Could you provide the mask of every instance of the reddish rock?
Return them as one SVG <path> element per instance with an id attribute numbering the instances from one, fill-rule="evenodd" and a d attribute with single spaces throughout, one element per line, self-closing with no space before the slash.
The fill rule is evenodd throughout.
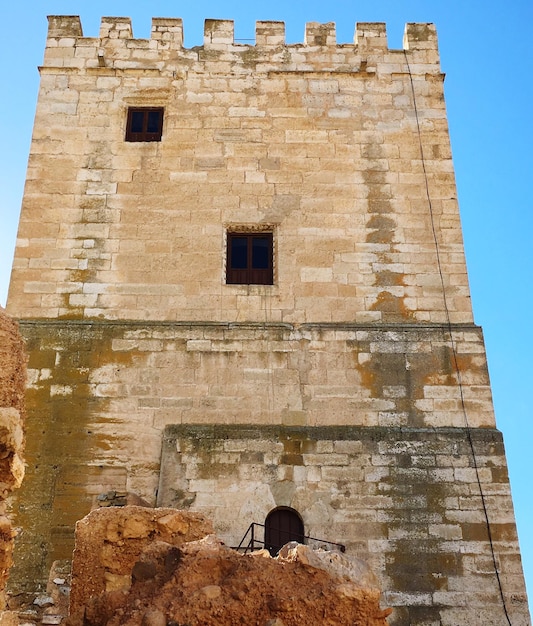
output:
<path id="1" fill-rule="evenodd" d="M 126 590 L 130 587 L 132 578 L 146 576 L 147 567 L 137 564 L 143 551 L 147 548 L 154 550 L 160 541 L 173 546 L 180 546 L 185 543 L 199 539 L 213 532 L 213 526 L 202 515 L 163 508 L 154 509 L 141 506 L 97 508 L 76 524 L 76 540 L 73 558 L 70 600 L 70 613 L 75 616 L 87 603 L 90 598 L 106 592 Z"/>
<path id="2" fill-rule="evenodd" d="M 225 546 L 212 533 L 197 541 L 184 542 L 152 537 L 146 531 L 157 526 L 162 511 L 154 508 L 151 519 L 146 515 L 149 511 L 135 506 L 121 509 L 106 509 L 94 511 L 78 525 L 73 567 L 78 590 L 67 626 L 215 626 L 301 626 L 305 625 L 338 626 L 385 626 L 390 612 L 379 607 L 380 592 L 373 574 L 363 562 L 334 553 L 312 551 L 306 546 L 291 545 L 273 560 L 266 550 L 245 555 Z M 186 512 L 173 511 L 174 518 L 164 509 L 163 519 L 176 521 L 177 526 L 187 525 L 187 532 L 180 535 L 181 539 L 194 533 L 198 521 L 197 534 L 205 532 L 206 521 Z M 118 566 L 111 569 L 111 562 L 102 547 L 111 541 Z M 122 579 L 114 589 L 110 573 Z M 94 590 L 82 599 L 81 588 Z M 80 568 L 79 558 L 84 555 L 84 567 Z"/>
<path id="3" fill-rule="evenodd" d="M 19 332 L 17 323 L 7 315 L 4 309 L 0 306 L 0 407 L 8 407 L 17 409 L 20 415 L 24 415 L 24 402 L 26 377 L 26 358 L 22 339 Z"/>
<path id="4" fill-rule="evenodd" d="M 5 608 L 4 590 L 12 562 L 13 543 L 15 535 L 10 521 L 5 514 L 5 500 L 12 490 L 19 487 L 24 475 L 23 451 L 24 443 L 24 432 L 23 428 L 25 383 L 26 376 L 24 346 L 16 324 L 0 306 L 0 610 Z"/>

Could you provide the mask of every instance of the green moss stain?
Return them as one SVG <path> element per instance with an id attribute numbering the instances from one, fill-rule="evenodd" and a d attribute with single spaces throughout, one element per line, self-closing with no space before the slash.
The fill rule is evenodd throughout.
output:
<path id="1" fill-rule="evenodd" d="M 426 385 L 443 386 L 454 386 L 458 385 L 454 355 L 449 345 L 439 345 L 440 337 L 436 336 L 434 341 L 430 341 L 430 337 L 424 333 L 413 336 L 413 332 L 407 332 L 402 336 L 395 336 L 393 339 L 383 335 L 379 340 L 384 342 L 383 350 L 370 351 L 369 342 L 350 341 L 347 346 L 352 350 L 354 368 L 358 371 L 361 384 L 369 393 L 370 398 L 387 400 L 395 405 L 388 413 L 406 417 L 405 425 L 414 426 L 424 426 L 426 413 L 417 407 L 416 401 L 425 399 L 425 389 Z M 484 374 L 480 367 L 474 367 L 472 355 L 462 355 L 457 360 L 459 366 L 462 371 L 473 373 L 481 378 Z M 391 352 L 387 350 L 392 341 L 399 347 L 403 341 L 404 349 Z M 420 350 L 418 347 L 421 342 L 431 347 L 431 351 Z M 358 356 L 362 352 L 370 356 L 367 360 L 360 362 Z M 390 393 L 392 388 L 396 393 Z"/>
<path id="2" fill-rule="evenodd" d="M 250 68 L 255 69 L 256 66 L 261 57 L 261 53 L 254 47 L 249 47 L 244 49 L 242 53 L 242 58 L 243 66 Z"/>
<path id="3" fill-rule="evenodd" d="M 52 560 L 70 558 L 72 553 L 74 523 L 90 511 L 94 494 L 89 493 L 88 484 L 97 485 L 104 468 L 94 464 L 103 451 L 114 445 L 107 435 L 96 434 L 90 426 L 108 413 L 109 399 L 97 396 L 90 378 L 94 370 L 107 364 L 127 365 L 134 356 L 134 352 L 122 353 L 112 352 L 112 342 L 116 327 L 98 328 L 85 324 L 27 324 L 21 322 L 21 332 L 25 338 L 28 357 L 28 369 L 36 379 L 26 393 L 27 409 L 26 477 L 14 500 L 13 511 L 16 526 L 21 529 L 17 542 L 14 567 L 11 576 L 11 588 L 15 590 L 35 589 L 36 583 L 45 580 Z"/>
<path id="4" fill-rule="evenodd" d="M 387 172 L 379 169 L 377 164 L 383 159 L 381 146 L 376 144 L 371 147 L 364 147 L 363 152 L 369 159 L 369 168 L 362 172 L 368 194 L 367 198 L 369 215 L 365 226 L 367 230 L 366 243 L 379 245 L 372 249 L 375 257 L 374 268 L 374 285 L 379 288 L 376 299 L 370 306 L 370 310 L 381 312 L 382 322 L 406 322 L 414 319 L 414 312 L 407 306 L 404 288 L 405 282 L 405 277 L 397 268 L 399 252 L 396 244 L 401 241 L 401 236 L 397 234 L 398 226 L 395 211 L 392 200 L 390 186 L 387 182 Z"/>
<path id="5" fill-rule="evenodd" d="M 366 225 L 368 232 L 365 240 L 370 243 L 392 243 L 394 238 L 396 227 L 396 223 L 393 219 L 382 214 L 375 215 L 371 215 Z"/>
<path id="6" fill-rule="evenodd" d="M 456 495 L 456 485 L 437 478 L 431 470 L 435 467 L 437 454 L 446 450 L 452 443 L 421 435 L 417 438 L 414 434 L 398 444 L 388 441 L 394 462 L 390 467 L 390 473 L 385 488 L 392 501 L 388 516 L 387 534 L 389 543 L 386 559 L 385 572 L 390 581 L 389 586 L 397 591 L 408 594 L 432 594 L 439 591 L 449 591 L 455 580 L 463 575 L 462 555 L 457 551 L 456 543 L 430 529 L 446 524 L 447 518 L 446 499 Z M 429 619 L 439 623 L 441 606 L 423 607 Z M 411 611 L 419 611 L 414 602 L 406 610 L 406 614 L 397 622 L 402 625 L 413 624 Z M 460 539 L 461 530 L 458 525 L 456 539 Z"/>

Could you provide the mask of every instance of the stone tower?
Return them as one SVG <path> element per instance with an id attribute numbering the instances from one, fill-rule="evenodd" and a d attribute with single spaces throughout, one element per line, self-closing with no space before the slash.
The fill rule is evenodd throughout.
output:
<path id="1" fill-rule="evenodd" d="M 366 559 L 381 579 L 394 625 L 527 625 L 528 611 L 502 439 L 495 425 L 482 333 L 473 320 L 462 241 L 435 28 L 430 24 L 407 24 L 403 50 L 389 50 L 384 23 L 358 23 L 353 44 L 337 44 L 334 24 L 307 23 L 304 43 L 286 45 L 283 22 L 257 22 L 255 46 L 235 43 L 232 21 L 206 21 L 203 47 L 184 49 L 181 19 L 153 19 L 151 39 L 134 39 L 129 18 L 103 18 L 99 37 L 84 37 L 78 17 L 49 17 L 49 29 L 7 311 L 19 319 L 29 356 L 27 478 L 15 507 L 20 536 L 14 584 L 22 588 L 45 576 L 51 560 L 70 556 L 74 523 L 108 492 L 136 494 L 154 505 L 185 507 L 208 514 L 226 543 L 236 546 L 253 521 L 272 531 L 272 515 L 297 523 L 305 535 L 344 545 L 349 553 Z"/>

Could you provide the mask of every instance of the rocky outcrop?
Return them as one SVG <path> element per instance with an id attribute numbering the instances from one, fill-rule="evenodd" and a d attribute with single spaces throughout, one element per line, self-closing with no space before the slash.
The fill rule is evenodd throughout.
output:
<path id="1" fill-rule="evenodd" d="M 73 556 L 70 601 L 70 615 L 79 614 L 91 598 L 107 592 L 124 591 L 129 589 L 132 578 L 132 571 L 141 553 L 153 543 L 160 541 L 171 546 L 178 547 L 186 543 L 200 539 L 213 532 L 212 524 L 200 514 L 188 513 L 174 509 L 159 508 L 155 509 L 141 506 L 126 506 L 99 508 L 94 510 L 76 524 L 76 541 Z"/>
<path id="2" fill-rule="evenodd" d="M 0 407 L 7 407 L 16 409 L 20 415 L 24 414 L 24 403 L 26 374 L 26 359 L 22 339 L 15 321 L 10 318 L 2 307 L 0 307 Z"/>
<path id="3" fill-rule="evenodd" d="M 15 534 L 6 513 L 5 500 L 12 490 L 19 487 L 24 475 L 23 451 L 24 443 L 24 428 L 25 358 L 22 340 L 16 324 L 0 306 L 0 610 L 5 608 L 4 589 L 12 562 L 13 543 Z"/>
<path id="4" fill-rule="evenodd" d="M 265 550 L 244 555 L 224 545 L 211 533 L 210 524 L 199 515 L 174 510 L 126 507 L 97 509 L 78 524 L 73 565 L 70 626 L 215 626 L 251 625 L 266 626 L 340 625 L 361 626 L 385 626 L 390 610 L 379 609 L 380 591 L 374 576 L 364 562 L 336 553 L 312 550 L 306 546 L 289 543 L 275 559 Z"/>

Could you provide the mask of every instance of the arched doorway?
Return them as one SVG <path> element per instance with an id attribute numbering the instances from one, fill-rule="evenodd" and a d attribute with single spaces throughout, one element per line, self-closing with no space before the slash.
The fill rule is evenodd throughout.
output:
<path id="1" fill-rule="evenodd" d="M 280 507 L 270 512 L 265 521 L 265 548 L 268 549 L 272 556 L 276 556 L 282 546 L 291 541 L 296 541 L 300 543 L 304 543 L 304 526 L 301 518 L 297 511 L 288 507 Z"/>

